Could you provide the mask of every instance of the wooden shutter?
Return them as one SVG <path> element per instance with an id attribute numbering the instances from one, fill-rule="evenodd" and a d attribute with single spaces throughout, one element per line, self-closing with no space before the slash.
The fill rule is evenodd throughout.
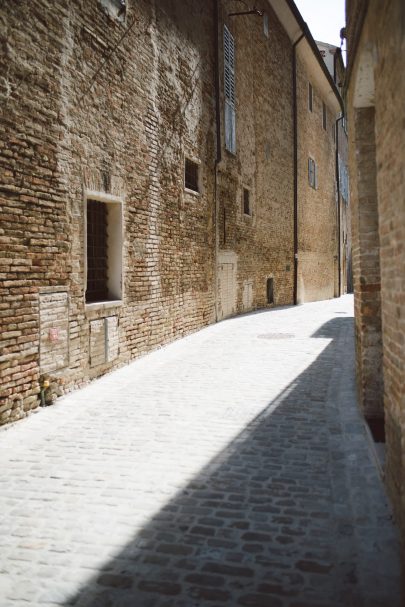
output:
<path id="1" fill-rule="evenodd" d="M 309 157 L 308 160 L 308 181 L 310 186 L 313 187 L 314 187 L 314 168 L 313 159 Z"/>
<path id="2" fill-rule="evenodd" d="M 225 104 L 225 146 L 228 151 L 236 153 L 236 127 L 235 104 L 235 48 L 234 39 L 227 27 L 224 25 L 224 82 Z"/>

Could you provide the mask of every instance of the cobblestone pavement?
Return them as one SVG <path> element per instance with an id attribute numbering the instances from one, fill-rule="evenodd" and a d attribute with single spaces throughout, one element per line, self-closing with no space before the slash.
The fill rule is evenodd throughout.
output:
<path id="1" fill-rule="evenodd" d="M 0 607 L 23 607 L 56 605 L 84 607 L 322 607 L 400 607 L 398 540 L 364 426 L 356 406 L 354 384 L 352 297 L 346 296 L 336 300 L 255 313 L 219 323 L 141 359 L 60 400 L 56 404 L 0 432 Z"/>

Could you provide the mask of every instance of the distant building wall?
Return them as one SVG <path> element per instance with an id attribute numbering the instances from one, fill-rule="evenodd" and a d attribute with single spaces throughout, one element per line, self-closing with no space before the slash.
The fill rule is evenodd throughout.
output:
<path id="1" fill-rule="evenodd" d="M 236 148 L 234 153 L 222 147 L 222 160 L 218 167 L 219 237 L 218 273 L 219 289 L 230 280 L 234 281 L 234 306 L 226 308 L 219 293 L 219 317 L 270 305 L 285 305 L 293 301 L 294 259 L 293 228 L 293 156 L 292 75 L 291 42 L 266 1 L 256 6 L 267 12 L 269 29 L 265 32 L 263 19 L 256 16 L 228 17 L 227 4 L 222 13 L 222 26 L 228 27 L 235 44 L 236 104 Z M 273 282 L 273 301 L 268 302 L 267 287 L 269 277 Z M 244 207 L 244 195 L 249 196 L 250 211 Z M 226 260 L 234 266 L 223 265 Z M 221 64 L 220 75 L 224 73 Z"/>
<path id="2" fill-rule="evenodd" d="M 338 268 L 336 231 L 337 219 L 337 208 L 335 190 L 335 142 L 333 132 L 335 124 L 336 114 L 329 105 L 327 100 L 319 90 L 304 63 L 298 55 L 297 69 L 298 157 L 298 299 L 299 303 L 323 299 L 327 299 L 338 295 Z M 309 97 L 312 91 L 312 110 Z"/>

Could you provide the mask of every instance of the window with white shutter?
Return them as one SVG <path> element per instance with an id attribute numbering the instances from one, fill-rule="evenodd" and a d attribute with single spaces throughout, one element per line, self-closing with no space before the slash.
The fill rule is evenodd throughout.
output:
<path id="1" fill-rule="evenodd" d="M 318 189 L 318 183 L 317 166 L 314 160 L 310 156 L 308 159 L 308 181 L 310 186 L 315 189 Z"/>
<path id="2" fill-rule="evenodd" d="M 224 25 L 224 75 L 225 109 L 225 146 L 227 150 L 234 154 L 236 153 L 236 127 L 235 104 L 235 48 L 234 39 L 228 28 Z"/>

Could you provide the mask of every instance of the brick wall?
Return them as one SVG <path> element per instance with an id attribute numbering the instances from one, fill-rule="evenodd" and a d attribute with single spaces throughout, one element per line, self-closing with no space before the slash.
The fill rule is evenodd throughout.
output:
<path id="1" fill-rule="evenodd" d="M 405 5 L 399 0 L 389 3 L 372 3 L 372 13 L 379 51 L 375 74 L 377 177 L 380 234 L 381 286 L 383 337 L 384 395 L 387 422 L 387 481 L 396 506 L 397 514 L 401 513 L 403 526 L 405 530 L 405 481 L 403 472 L 405 425 L 404 417 L 405 403 L 405 207 L 405 157 L 403 152 L 405 143 L 405 108 L 402 102 L 405 94 L 405 78 L 403 68 L 403 61 L 405 50 Z"/>
<path id="2" fill-rule="evenodd" d="M 2 6 L 1 33 L 6 53 L 2 69 L 6 76 L 1 92 L 2 107 L 0 160 L 2 168 L 2 285 L 1 422 L 16 420 L 37 404 L 41 376 L 52 376 L 49 392 L 60 393 L 159 345 L 201 327 L 214 320 L 214 235 L 213 171 L 215 142 L 213 103 L 213 12 L 190 0 L 181 7 L 171 1 L 129 4 L 125 23 L 108 14 L 97 0 L 83 4 L 35 0 Z M 122 200 L 123 226 L 123 270 L 122 301 L 117 304 L 85 305 L 85 191 Z M 183 190 L 184 155 L 200 160 L 202 194 L 194 197 Z M 108 354 L 104 349 L 106 321 L 113 317 L 120 346 Z M 125 31 L 126 36 L 93 81 L 93 76 Z M 66 308 L 59 320 L 60 297 L 65 298 Z M 48 360 L 59 360 L 58 365 L 49 365 Z"/>
<path id="3" fill-rule="evenodd" d="M 269 35 L 265 36 L 262 17 L 252 16 L 227 17 L 226 11 L 222 11 L 222 20 L 229 28 L 235 40 L 236 92 L 236 151 L 235 156 L 223 148 L 221 162 L 218 168 L 219 202 L 219 263 L 218 280 L 220 289 L 226 278 L 223 261 L 231 262 L 235 266 L 234 282 L 234 313 L 267 306 L 267 278 L 273 278 L 275 305 L 292 304 L 293 296 L 293 128 L 291 107 L 292 99 L 292 65 L 291 42 L 266 2 L 256 5 L 269 14 Z M 249 189 L 252 212 L 250 216 L 243 212 L 243 188 Z M 221 63 L 220 72 L 222 78 L 223 68 Z M 221 307 L 221 291 L 218 299 Z M 218 311 L 224 315 L 223 307 Z"/>
<path id="4" fill-rule="evenodd" d="M 266 0 L 256 5 L 269 14 L 269 33 L 265 33 L 263 19 L 255 15 L 230 18 L 228 2 L 219 2 L 219 27 L 216 33 L 214 3 L 166 0 L 127 2 L 127 11 L 118 17 L 115 3 L 109 0 L 73 1 L 36 0 L 5 4 L 0 10 L 1 62 L 0 100 L 2 104 L 0 158 L 2 177 L 0 188 L 2 262 L 0 316 L 2 330 L 0 424 L 23 417 L 42 400 L 50 404 L 57 396 L 174 339 L 234 313 L 293 302 L 293 160 L 292 43 Z M 101 205 L 105 227 L 109 300 L 86 302 L 86 281 L 92 270 L 86 243 L 92 204 Z M 235 38 L 236 57 L 236 154 L 225 151 L 223 29 L 226 23 Z M 221 161 L 216 166 L 215 44 L 218 33 L 219 63 Z M 198 165 L 198 192 L 184 188 L 185 158 Z M 311 232 L 307 239 L 329 233 L 332 215 L 321 206 L 323 227 Z M 251 212 L 243 212 L 244 189 L 249 191 Z M 329 256 L 322 271 L 330 282 Z M 273 302 L 267 299 L 273 286 Z"/>
<path id="5" fill-rule="evenodd" d="M 405 80 L 403 68 L 403 59 L 405 51 L 405 6 L 401 0 L 379 2 L 374 0 L 369 5 L 357 51 L 351 60 L 353 66 L 348 94 L 352 120 L 357 118 L 356 131 L 368 149 L 375 144 L 374 164 L 376 171 L 376 183 L 380 253 L 382 343 L 383 372 L 376 366 L 377 381 L 384 384 L 384 400 L 386 427 L 386 479 L 398 521 L 405 530 L 404 512 L 405 508 L 405 483 L 403 471 L 405 426 L 404 422 L 405 390 L 405 286 L 403 278 L 405 274 L 405 181 L 405 157 L 403 153 L 405 141 L 405 109 L 402 101 L 405 94 Z M 361 109 L 361 104 L 354 108 L 365 73 L 370 63 L 370 54 L 372 58 L 372 79 L 373 97 L 369 108 Z M 354 198 L 360 199 L 356 184 L 364 154 L 360 155 L 360 164 L 356 156 L 357 151 L 355 138 L 351 135 L 350 164 Z M 357 244 L 359 249 L 356 255 L 373 258 L 374 253 L 369 241 Z M 361 273 L 361 268 L 357 265 L 355 275 L 359 300 L 359 289 L 368 286 Z M 357 310 L 357 320 L 360 339 L 367 333 Z M 366 166 L 367 174 L 372 175 L 374 167 Z M 360 382 L 362 378 L 362 364 L 359 360 Z M 354 12 L 349 3 L 349 17 Z M 378 265 L 376 260 L 373 265 L 375 273 Z M 364 202 L 368 204 L 372 202 L 369 196 Z M 374 227 L 377 219 L 373 210 Z M 375 121 L 374 129 L 371 121 L 374 115 Z M 359 221 L 354 213 L 353 222 Z M 354 44 L 349 40 L 349 48 Z"/>
<path id="6" fill-rule="evenodd" d="M 356 346 L 359 371 L 357 376 L 360 402 L 366 416 L 373 417 L 381 417 L 383 413 L 382 355 L 380 277 L 380 245 L 376 182 L 376 167 L 374 127 L 374 108 L 357 109 L 350 115 L 352 147 L 352 153 L 356 153 L 357 165 L 355 177 L 352 181 L 352 210 L 353 258 L 356 334 Z"/>
<path id="7" fill-rule="evenodd" d="M 326 131 L 323 127 L 323 102 L 327 102 L 318 89 L 307 67 L 298 55 L 297 68 L 297 113 L 298 147 L 298 302 L 304 302 L 330 298 L 337 294 L 337 279 L 338 275 L 336 231 L 337 211 L 335 196 L 335 146 L 333 131 L 336 116 L 331 107 L 327 104 Z M 308 175 L 308 161 L 310 157 L 316 162 L 317 180 L 316 188 L 310 187 Z M 312 84 L 313 98 L 312 112 L 308 110 L 308 84 Z"/>

